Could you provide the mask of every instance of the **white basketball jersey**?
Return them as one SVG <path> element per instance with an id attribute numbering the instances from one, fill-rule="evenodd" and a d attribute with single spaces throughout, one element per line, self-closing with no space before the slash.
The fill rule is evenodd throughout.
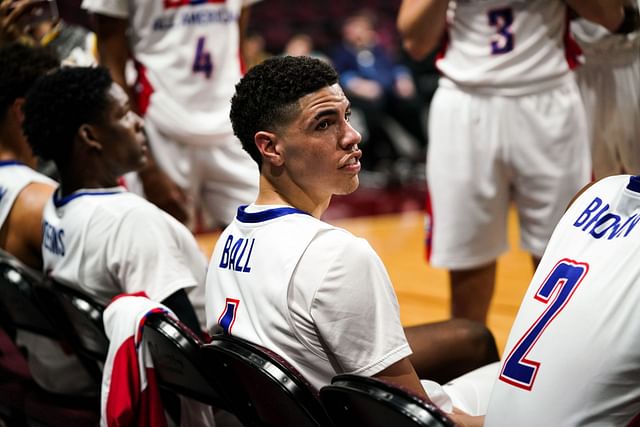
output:
<path id="1" fill-rule="evenodd" d="M 400 322 L 397 301 L 384 267 L 367 242 L 291 207 L 275 207 L 266 210 L 247 212 L 245 207 L 241 207 L 235 220 L 227 227 L 218 240 L 212 256 L 207 275 L 206 300 L 207 328 L 214 332 L 225 332 L 248 340 L 277 352 L 295 367 L 318 389 L 329 382 L 338 373 L 357 373 L 363 375 L 373 375 L 411 353 Z"/>
<path id="2" fill-rule="evenodd" d="M 485 426 L 640 426 L 640 323 L 637 318 L 640 300 L 640 176 L 618 175 L 601 180 L 588 189 L 572 204 L 558 224 L 524 298 L 511 330 L 505 350 L 499 376 L 493 389 L 485 422 Z"/>
<path id="3" fill-rule="evenodd" d="M 442 82 L 487 92 L 508 95 L 518 95 L 532 93 L 559 85 L 568 77 L 573 61 L 567 49 L 576 47 L 568 38 L 567 27 L 567 6 L 563 0 L 458 0 L 449 2 L 446 44 L 436 60 L 436 65 L 446 79 Z"/>
<path id="4" fill-rule="evenodd" d="M 189 290 L 204 284 L 206 261 L 191 233 L 178 221 L 145 200 L 119 187 L 113 188 L 80 190 L 62 199 L 56 192 L 46 205 L 43 218 L 43 241 L 42 245 L 44 270 L 53 278 L 79 289 L 106 304 L 117 294 L 143 292 L 151 299 L 160 303 L 179 289 Z"/>
<path id="5" fill-rule="evenodd" d="M 587 64 L 591 62 L 618 66 L 620 55 L 624 55 L 631 60 L 637 59 L 640 54 L 640 30 L 636 30 L 628 34 L 616 34 L 609 31 L 602 26 L 582 18 L 579 18 L 571 21 L 571 31 L 586 57 Z M 640 8 L 640 1 L 634 0 L 626 0 L 626 4 L 633 7 Z"/>
<path id="6" fill-rule="evenodd" d="M 142 67 L 142 83 L 151 86 L 141 90 L 152 92 L 145 118 L 152 121 L 163 133 L 181 138 L 188 143 L 210 145 L 214 142 L 211 137 L 233 134 L 229 118 L 230 102 L 235 86 L 242 74 L 239 46 L 239 17 L 243 7 L 257 0 L 84 0 L 83 7 L 91 12 L 129 19 L 129 41 L 134 58 Z"/>
<path id="7" fill-rule="evenodd" d="M 43 183 L 53 185 L 57 185 L 57 183 L 51 179 L 16 161 L 0 161 L 0 229 L 7 219 L 10 212 L 20 192 L 27 186 L 32 183 Z"/>

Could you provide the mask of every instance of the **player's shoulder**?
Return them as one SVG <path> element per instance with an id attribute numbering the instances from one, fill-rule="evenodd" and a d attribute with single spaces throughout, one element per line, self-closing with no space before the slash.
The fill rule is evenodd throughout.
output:
<path id="1" fill-rule="evenodd" d="M 588 197 L 591 193 L 598 192 L 609 189 L 619 189 L 625 187 L 636 192 L 640 192 L 640 176 L 624 175 L 612 175 L 595 180 L 587 184 L 579 190 L 569 203 L 569 207 L 573 205 L 580 198 Z"/>
<path id="2" fill-rule="evenodd" d="M 312 242 L 314 246 L 322 248 L 332 252 L 340 256 L 347 256 L 351 259 L 366 259 L 376 254 L 374 250 L 366 239 L 361 238 L 354 235 L 350 232 L 342 228 L 331 226 L 320 230 L 315 237 Z"/>

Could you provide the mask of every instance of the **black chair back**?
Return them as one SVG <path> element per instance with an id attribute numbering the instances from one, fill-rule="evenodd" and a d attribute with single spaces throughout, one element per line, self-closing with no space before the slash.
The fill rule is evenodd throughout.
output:
<path id="1" fill-rule="evenodd" d="M 42 274 L 29 268 L 12 255 L 0 250 L 0 310 L 2 311 L 3 325 L 11 335 L 17 328 L 54 339 L 59 339 L 61 335 L 53 326 L 43 307 L 38 303 L 36 286 L 44 286 Z"/>
<path id="2" fill-rule="evenodd" d="M 69 321 L 59 322 L 65 317 L 59 313 L 51 317 L 57 303 L 50 283 L 41 273 L 31 269 L 7 252 L 0 250 L 0 306 L 2 325 L 13 339 L 17 330 L 22 330 L 60 341 L 62 345 L 72 345 L 65 330 Z M 52 427 L 73 425 L 77 427 L 93 427 L 99 425 L 99 398 L 80 396 L 64 396 L 42 390 L 29 376 L 22 378 L 0 378 L 0 419 L 5 420 L 8 425 L 34 425 Z M 99 386 L 99 378 L 94 378 Z"/>
<path id="3" fill-rule="evenodd" d="M 48 280 L 50 287 L 38 288 L 38 296 L 41 301 L 46 301 L 47 312 L 63 332 L 64 336 L 78 356 L 80 360 L 98 384 L 101 382 L 103 365 L 108 353 L 109 341 L 104 330 L 103 317 L 104 305 L 95 301 L 89 296 L 77 290 L 53 280 Z"/>
<path id="4" fill-rule="evenodd" d="M 163 312 L 155 312 L 149 314 L 146 319 L 143 333 L 153 361 L 156 378 L 160 387 L 178 394 L 181 394 L 207 404 L 221 406 L 222 399 L 220 395 L 207 379 L 205 363 L 201 350 L 202 341 L 185 325 Z"/>
<path id="5" fill-rule="evenodd" d="M 224 390 L 225 394 L 232 406 L 228 410 L 236 415 L 247 426 L 332 426 L 331 421 L 321 405 L 316 391 L 294 368 L 278 355 L 266 349 L 235 337 L 216 335 L 211 342 L 202 347 L 205 359 L 210 362 L 209 378 L 219 390 Z"/>
<path id="6" fill-rule="evenodd" d="M 349 374 L 341 374 L 333 378 L 332 384 L 324 387 L 320 390 L 320 398 L 335 425 L 340 426 L 367 427 L 387 426 L 400 427 L 451 427 L 456 424 L 440 409 L 407 391 L 373 378 Z"/>

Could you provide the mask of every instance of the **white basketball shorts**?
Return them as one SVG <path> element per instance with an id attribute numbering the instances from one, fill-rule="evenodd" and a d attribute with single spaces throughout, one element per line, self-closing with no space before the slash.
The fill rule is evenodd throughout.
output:
<path id="1" fill-rule="evenodd" d="M 574 194 L 591 179 L 591 162 L 585 112 L 576 83 L 572 80 L 558 87 L 541 93 L 514 97 L 474 94 L 455 88 L 439 87 L 432 101 L 429 120 L 429 142 L 427 158 L 427 178 L 429 194 L 426 229 L 429 260 L 433 266 L 460 270 L 478 267 L 494 260 L 507 249 L 507 215 L 511 202 L 515 203 L 519 218 L 521 247 L 535 256 L 541 256 L 554 228 Z"/>

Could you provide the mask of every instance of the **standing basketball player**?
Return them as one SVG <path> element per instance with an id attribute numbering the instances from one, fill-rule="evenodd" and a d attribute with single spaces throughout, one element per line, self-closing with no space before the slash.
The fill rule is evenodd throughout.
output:
<path id="1" fill-rule="evenodd" d="M 177 196 L 168 210 L 193 228 L 195 224 L 194 211 L 201 206 L 214 225 L 224 225 L 231 221 L 238 205 L 255 199 L 258 173 L 255 164 L 239 146 L 228 119 L 229 103 L 235 83 L 241 78 L 241 37 L 248 18 L 249 5 L 256 0 L 207 1 L 145 0 L 84 0 L 83 7 L 96 15 L 99 61 L 108 68 L 117 83 L 126 88 L 125 66 L 131 53 L 137 65 L 138 80 L 131 98 L 145 118 L 145 128 L 155 161 L 186 197 Z M 152 201 L 158 176 L 148 170 L 140 175 L 146 196 Z M 187 215 L 183 215 L 181 203 L 187 206 Z M 171 198 L 168 193 L 159 196 Z"/>
<path id="2" fill-rule="evenodd" d="M 640 420 L 640 358 L 638 310 L 640 303 L 640 263 L 640 176 L 619 175 L 605 178 L 591 186 L 572 204 L 556 227 L 543 257 L 520 306 L 506 345 L 499 377 L 491 395 L 485 426 L 636 426 Z"/>
<path id="3" fill-rule="evenodd" d="M 640 173 L 640 18 L 638 14 L 639 3 L 635 0 L 626 0 L 625 17 L 629 24 L 615 33 L 582 18 L 571 21 L 571 31 L 582 50 L 585 58 L 585 63 L 577 69 L 577 79 L 586 108 L 592 142 L 593 171 L 596 178 L 621 173 Z"/>
<path id="4" fill-rule="evenodd" d="M 420 374 L 443 382 L 498 358 L 491 333 L 479 323 L 458 319 L 403 329 L 400 322 L 397 300 L 386 270 L 380 259 L 367 242 L 320 220 L 334 194 L 349 194 L 358 188 L 361 152 L 359 148 L 360 136 L 349 123 L 350 104 L 338 83 L 338 75 L 327 62 L 307 57 L 278 57 L 269 59 L 252 68 L 237 86 L 231 109 L 231 121 L 242 144 L 260 166 L 260 193 L 253 204 L 239 208 L 236 218 L 225 230 L 216 244 L 207 274 L 206 301 L 207 327 L 216 332 L 225 332 L 251 341 L 277 352 L 294 366 L 318 389 L 339 373 L 353 373 L 384 378 L 425 396 L 414 367 Z"/>
<path id="5" fill-rule="evenodd" d="M 430 108 L 427 171 L 430 198 L 427 222 L 427 254 L 432 265 L 449 269 L 451 285 L 451 316 L 485 321 L 493 293 L 497 257 L 507 249 L 506 228 L 508 208 L 514 201 L 519 214 L 521 247 L 531 253 L 535 265 L 542 254 L 551 233 L 572 195 L 590 180 L 591 165 L 585 113 L 571 70 L 573 64 L 567 32 L 567 3 L 587 18 L 594 19 L 612 30 L 620 24 L 623 14 L 621 4 L 616 1 L 508 0 L 404 0 L 399 11 L 398 24 L 406 49 L 415 58 L 424 57 L 444 38 L 443 50 L 435 62 L 442 75 Z"/>

